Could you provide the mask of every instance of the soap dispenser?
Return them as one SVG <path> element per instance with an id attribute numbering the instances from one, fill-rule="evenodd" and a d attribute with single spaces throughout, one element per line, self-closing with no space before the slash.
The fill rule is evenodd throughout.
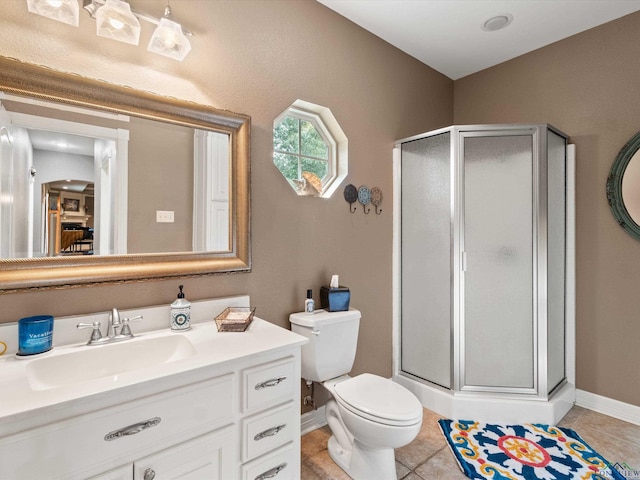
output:
<path id="1" fill-rule="evenodd" d="M 185 331 L 190 329 L 190 315 L 191 303 L 185 298 L 185 294 L 183 292 L 183 285 L 179 285 L 179 292 L 175 301 L 171 305 L 171 331 Z"/>
<path id="2" fill-rule="evenodd" d="M 313 289 L 308 289 L 307 292 L 307 297 L 305 301 L 305 312 L 308 314 L 313 314 L 315 311 L 315 303 L 313 299 L 312 290 Z"/>

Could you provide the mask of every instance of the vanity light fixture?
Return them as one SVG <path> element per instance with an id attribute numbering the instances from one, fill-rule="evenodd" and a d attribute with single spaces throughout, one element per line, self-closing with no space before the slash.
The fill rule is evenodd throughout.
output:
<path id="1" fill-rule="evenodd" d="M 140 19 L 157 26 L 148 45 L 148 51 L 182 61 L 191 50 L 191 45 L 187 37 L 194 35 L 171 18 L 171 10 L 168 0 L 162 19 L 132 9 L 129 3 L 125 0 L 82 0 L 83 7 L 96 22 L 96 35 L 103 37 L 138 46 L 141 32 Z M 28 11 L 55 20 L 76 26 L 79 24 L 79 0 L 27 0 Z"/>
<path id="2" fill-rule="evenodd" d="M 79 8 L 77 0 L 27 0 L 28 11 L 60 22 L 75 26 L 79 26 Z"/>
<path id="3" fill-rule="evenodd" d="M 141 26 L 139 20 L 131 11 L 130 5 L 125 0 L 106 0 L 105 4 L 97 9 L 95 13 L 96 25 L 96 35 L 134 45 L 138 45 L 141 30 Z"/>
<path id="4" fill-rule="evenodd" d="M 165 9 L 163 18 L 160 19 L 158 27 L 156 28 L 148 45 L 148 51 L 169 57 L 181 61 L 184 59 L 191 49 L 191 44 L 183 32 L 181 25 L 175 22 L 171 18 L 171 8 L 168 2 Z"/>

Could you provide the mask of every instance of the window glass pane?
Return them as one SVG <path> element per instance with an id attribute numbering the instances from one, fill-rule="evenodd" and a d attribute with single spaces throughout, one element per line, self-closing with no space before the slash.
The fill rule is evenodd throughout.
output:
<path id="1" fill-rule="evenodd" d="M 285 117 L 283 121 L 278 124 L 274 129 L 273 134 L 274 149 L 278 151 L 294 153 L 299 153 L 299 120 L 291 117 Z"/>
<path id="2" fill-rule="evenodd" d="M 293 155 L 287 155 L 279 153 L 274 153 L 274 163 L 283 175 L 288 179 L 299 179 L 298 170 L 298 157 Z"/>
<path id="3" fill-rule="evenodd" d="M 321 180 L 327 175 L 328 171 L 328 163 L 325 161 L 307 158 L 303 157 L 301 160 L 303 172 L 310 172 L 316 174 Z"/>
<path id="4" fill-rule="evenodd" d="M 327 145 L 313 124 L 307 121 L 301 121 L 300 129 L 301 139 L 301 147 L 303 155 L 311 156 L 323 159 L 328 159 L 328 147 Z"/>

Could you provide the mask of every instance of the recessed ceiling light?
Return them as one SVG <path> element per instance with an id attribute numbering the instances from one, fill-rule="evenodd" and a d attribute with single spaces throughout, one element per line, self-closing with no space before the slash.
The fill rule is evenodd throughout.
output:
<path id="1" fill-rule="evenodd" d="M 509 25 L 513 20 L 513 16 L 510 14 L 504 14 L 502 15 L 494 16 L 483 23 L 482 30 L 487 31 L 495 31 L 503 29 Z"/>

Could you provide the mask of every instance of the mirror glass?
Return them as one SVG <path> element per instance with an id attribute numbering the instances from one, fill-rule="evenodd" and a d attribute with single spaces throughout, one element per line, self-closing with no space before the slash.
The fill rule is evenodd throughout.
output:
<path id="1" fill-rule="evenodd" d="M 229 135 L 120 114 L 110 114 L 94 109 L 73 109 L 57 104 L 0 92 L 0 128 L 7 133 L 7 147 L 0 152 L 6 186 L 0 193 L 12 199 L 1 218 L 0 239 L 2 258 L 27 258 L 64 255 L 99 255 L 196 251 L 224 252 L 229 250 Z M 194 172 L 210 172 L 209 184 L 203 189 L 198 188 Z M 193 213 L 209 210 L 195 223 Z M 200 148 L 213 142 L 221 144 L 215 149 Z"/>
<path id="2" fill-rule="evenodd" d="M 640 225 L 640 155 L 637 151 L 631 158 L 624 173 L 622 180 L 622 197 L 626 208 L 630 216 L 636 224 Z"/>
<path id="3" fill-rule="evenodd" d="M 19 289 L 244 270 L 249 270 L 249 117 L 61 73 L 0 57 L 0 290 Z"/>
<path id="4" fill-rule="evenodd" d="M 628 233 L 640 241 L 640 133 L 633 136 L 620 151 L 613 163 L 607 182 L 607 198 L 613 214 L 619 225 Z"/>

